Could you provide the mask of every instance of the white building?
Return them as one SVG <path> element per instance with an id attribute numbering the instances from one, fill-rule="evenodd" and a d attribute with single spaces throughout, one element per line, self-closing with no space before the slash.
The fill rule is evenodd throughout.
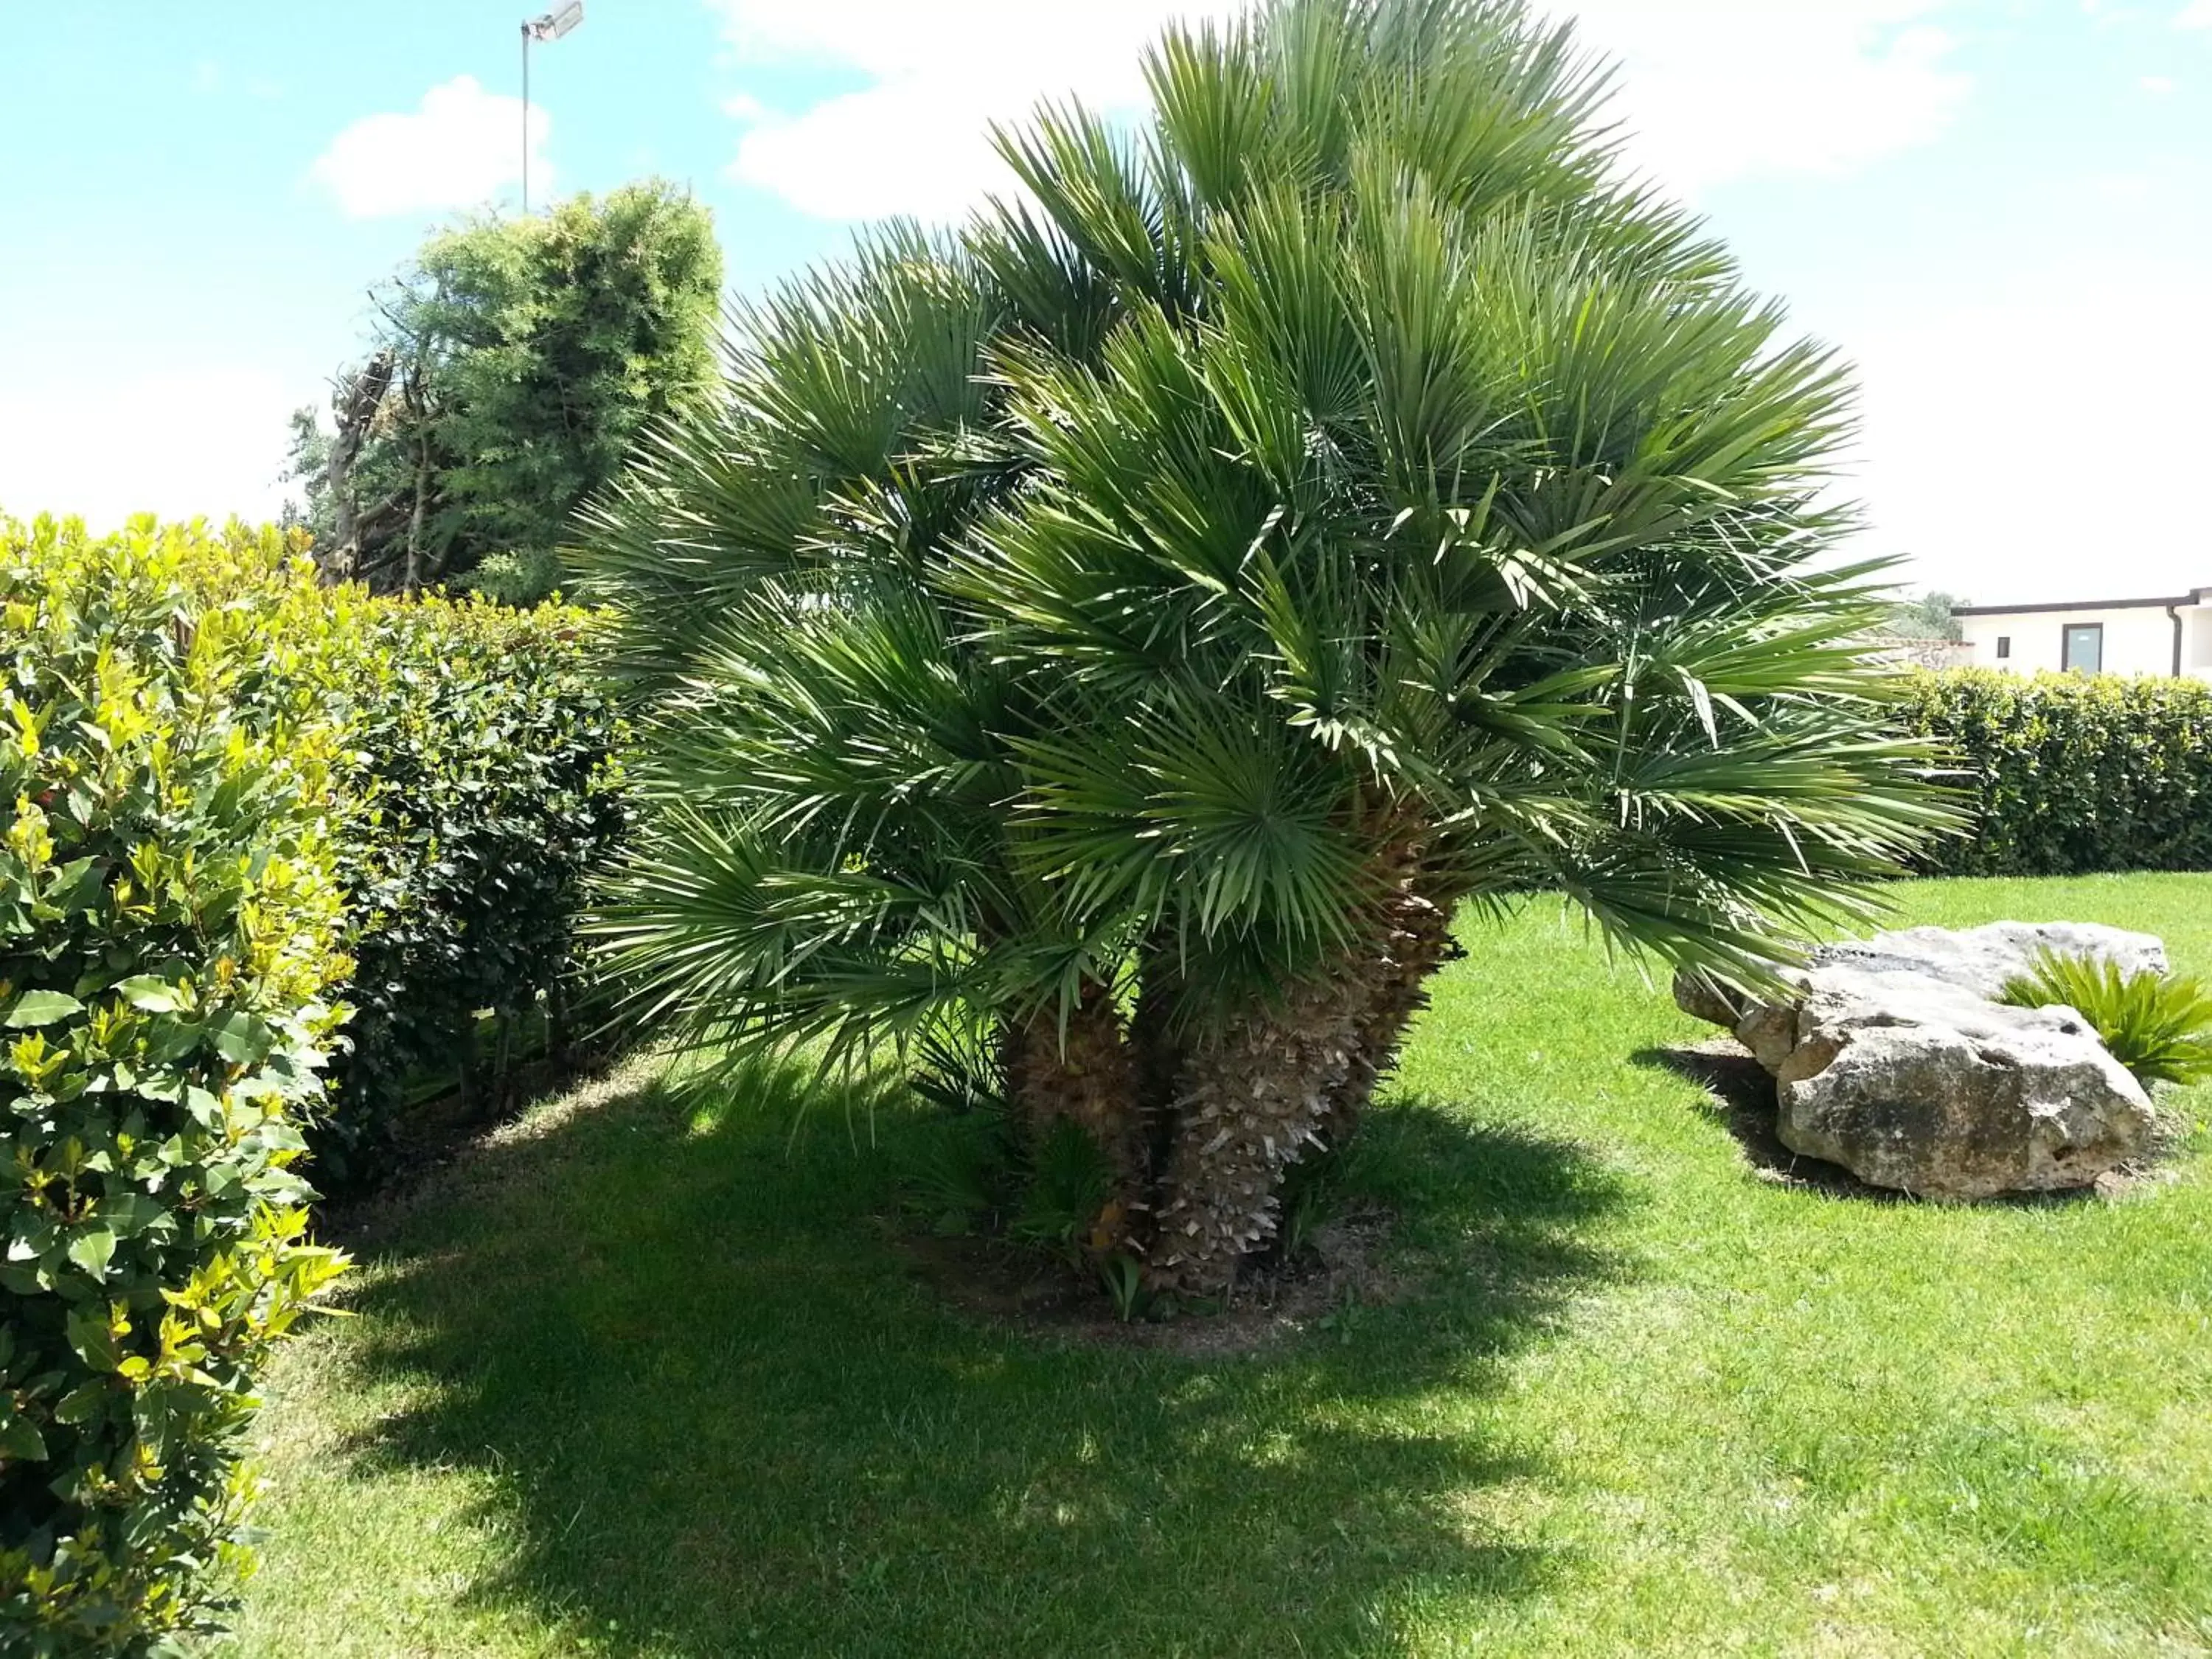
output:
<path id="1" fill-rule="evenodd" d="M 2047 670 L 2212 678 L 2212 588 L 2199 588 L 2179 597 L 2039 605 L 1960 607 L 1954 612 L 1963 628 L 1965 649 L 1957 659 L 1961 664 L 2029 675 Z"/>

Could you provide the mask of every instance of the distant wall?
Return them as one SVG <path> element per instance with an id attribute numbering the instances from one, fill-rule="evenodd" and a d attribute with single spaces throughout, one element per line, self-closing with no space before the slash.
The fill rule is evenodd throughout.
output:
<path id="1" fill-rule="evenodd" d="M 2108 673 L 2170 675 L 2173 669 L 2173 623 L 2162 607 L 2128 607 L 2101 610 L 2025 611 L 1960 617 L 1972 666 L 2025 675 L 2062 670 L 2064 629 L 2075 626 L 2101 623 L 2104 635 L 2102 671 Z M 2194 656 L 2185 626 L 2184 667 L 2212 667 L 2212 608 L 2184 609 L 2185 623 L 2197 629 L 2194 646 L 2203 656 Z M 1998 641 L 2010 639 L 2010 656 L 1998 657 Z"/>

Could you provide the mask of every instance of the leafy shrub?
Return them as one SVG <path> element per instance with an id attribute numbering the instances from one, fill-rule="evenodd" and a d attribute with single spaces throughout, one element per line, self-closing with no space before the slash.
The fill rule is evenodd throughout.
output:
<path id="1" fill-rule="evenodd" d="M 324 1054 L 340 1018 L 342 893 L 331 838 L 337 747 L 332 732 L 269 705 L 259 724 L 243 717 L 247 690 L 277 679 L 295 647 L 284 609 L 235 597 L 279 587 L 294 553 L 276 534 L 134 526 L 103 542 L 44 518 L 30 527 L 0 520 L 0 1650 L 22 1655 L 158 1652 L 209 1617 L 198 1570 L 245 1565 L 239 1527 L 252 1486 L 239 1447 L 266 1352 L 343 1267 L 343 1257 L 306 1242 L 300 1115 L 319 1092 Z"/>
<path id="2" fill-rule="evenodd" d="M 356 585 L 324 587 L 296 549 L 240 561 L 205 538 L 192 545 L 183 579 L 208 602 L 253 622 L 262 649 L 239 668 L 232 690 L 244 721 L 258 732 L 319 726 L 331 732 L 336 835 L 354 970 L 344 995 L 356 1012 L 339 1045 L 330 1095 L 307 1128 L 319 1179 L 355 1182 L 376 1174 L 390 1149 L 393 1115 L 416 1079 L 478 1085 L 478 1012 L 493 1013 L 492 1085 L 518 1026 L 543 1009 L 552 1042 L 563 1041 L 577 961 L 575 937 L 584 875 L 609 854 L 625 822 L 616 750 L 620 713 L 591 667 L 590 613 L 555 605 L 516 611 L 483 598 L 381 599 Z"/>
<path id="3" fill-rule="evenodd" d="M 2212 688 L 2197 681 L 2114 676 L 2045 675 L 2029 679 L 1985 669 L 1917 673 L 1909 678 L 1904 712 L 1911 728 L 1950 747 L 1978 800 L 1978 827 L 1972 837 L 1935 843 L 1923 855 L 1925 868 L 1943 874 L 2039 876 L 2139 869 L 2212 871 Z"/>
<path id="4" fill-rule="evenodd" d="M 550 550 L 532 549 L 489 554 L 453 586 L 510 606 L 523 607 L 537 605 L 554 595 L 561 585 L 562 571 L 558 557 Z"/>
<path id="5" fill-rule="evenodd" d="M 349 865 L 357 969 L 348 993 L 357 1011 L 330 1117 L 314 1138 L 319 1160 L 335 1178 L 373 1170 L 411 1078 L 426 1073 L 475 1078 L 478 1010 L 493 1010 L 505 1032 L 544 1005 L 556 1043 L 562 1039 L 574 969 L 576 924 L 585 877 L 610 852 L 624 823 L 616 751 L 619 712 L 589 668 L 587 614 L 554 605 L 519 612 L 485 600 L 372 601 L 330 679 L 343 711 L 351 785 L 373 809 Z"/>
<path id="6" fill-rule="evenodd" d="M 2212 994 L 2197 981 L 2165 975 L 2148 969 L 2127 975 L 2110 958 L 2069 956 L 2046 950 L 2039 953 L 2030 973 L 2007 984 L 2002 1000 L 2014 1006 L 2031 1007 L 2064 1006 L 2082 1016 L 2098 1032 L 2108 1050 L 2146 1087 L 2160 1082 L 2186 1085 L 2212 1079 Z"/>

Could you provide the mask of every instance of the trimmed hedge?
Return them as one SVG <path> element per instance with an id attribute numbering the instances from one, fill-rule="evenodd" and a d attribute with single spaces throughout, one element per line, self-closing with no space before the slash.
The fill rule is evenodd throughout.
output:
<path id="1" fill-rule="evenodd" d="M 312 724 L 243 719 L 240 690 L 281 656 L 313 605 L 236 605 L 228 594 L 257 590 L 287 555 L 273 532 L 219 538 L 143 523 L 103 542 L 44 519 L 28 529 L 0 520 L 1 710 L 0 975 L 0 1649 L 14 1656 L 160 1652 L 206 1622 L 200 1576 L 243 1564 L 240 1530 L 251 1486 L 239 1445 L 265 1352 L 344 1265 L 342 1256 L 306 1243 L 301 1126 L 341 1012 L 331 994 L 346 975 L 332 823 L 335 734 Z"/>
<path id="2" fill-rule="evenodd" d="M 1908 675 L 1903 708 L 1911 728 L 1952 750 L 1979 811 L 1972 838 L 1939 843 L 1928 854 L 1928 868 L 1942 874 L 2038 876 L 2136 870 L 2212 871 L 2212 685 L 2190 679 L 2045 674 L 2030 679 L 1990 670 L 1960 670 Z"/>
<path id="3" fill-rule="evenodd" d="M 501 1046 L 541 1014 L 551 1048 L 562 1048 L 577 958 L 577 927 L 586 875 L 611 853 L 626 823 L 616 750 L 621 730 L 617 708 L 590 668 L 588 614 L 554 605 L 519 611 L 482 599 L 459 602 L 375 600 L 336 676 L 351 760 L 347 780 L 372 811 L 346 862 L 357 967 L 348 990 L 356 1010 L 330 1115 L 313 1135 L 319 1169 L 339 1179 L 375 1174 L 412 1081 L 459 1075 L 465 1090 L 478 1085 L 478 1011 L 490 1011 Z"/>
<path id="4" fill-rule="evenodd" d="M 373 599 L 358 587 L 322 588 L 301 542 L 270 532 L 153 525 L 96 542 L 76 521 L 0 522 L 0 1652 L 154 1654 L 210 1622 L 246 1556 L 239 1531 L 252 1486 L 237 1445 L 265 1352 L 343 1264 L 305 1240 L 307 1153 L 319 1178 L 374 1174 L 410 1088 L 474 1073 L 483 1010 L 503 1032 L 542 1016 L 558 1039 L 586 877 L 623 829 L 616 709 L 590 672 L 590 617 L 572 608 Z"/>
<path id="5" fill-rule="evenodd" d="M 320 588 L 308 563 L 295 560 L 239 580 L 232 605 L 287 614 L 286 640 L 239 688 L 250 722 L 325 725 L 340 740 L 333 763 L 343 815 L 338 873 L 347 892 L 347 948 L 357 964 L 345 991 L 354 1012 L 333 1067 L 331 1094 L 307 1131 L 320 1180 L 356 1185 L 381 1173 L 392 1147 L 395 1115 L 415 1088 L 478 1083 L 479 1015 L 488 1011 L 502 1044 L 540 1013 L 556 1046 L 577 962 L 576 933 L 586 873 L 610 853 L 627 823 L 617 754 L 621 717 L 590 662 L 591 613 L 552 603 L 520 611 L 483 598 L 378 598 L 357 585 Z"/>

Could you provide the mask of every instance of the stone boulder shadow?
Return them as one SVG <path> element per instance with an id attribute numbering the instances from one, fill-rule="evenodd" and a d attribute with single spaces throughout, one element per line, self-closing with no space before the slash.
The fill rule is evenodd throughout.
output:
<path id="1" fill-rule="evenodd" d="M 1644 1048 L 1630 1056 L 1633 1065 L 1665 1070 L 1697 1085 L 1706 1095 L 1700 1109 L 1719 1121 L 1736 1142 L 1753 1176 L 1762 1181 L 1872 1203 L 1910 1203 L 1908 1194 L 1872 1186 L 1837 1164 L 1797 1153 L 1783 1144 L 1777 1132 L 1778 1110 L 1775 1080 L 1752 1054 L 1733 1042 L 1723 1039 L 1692 1046 Z"/>

